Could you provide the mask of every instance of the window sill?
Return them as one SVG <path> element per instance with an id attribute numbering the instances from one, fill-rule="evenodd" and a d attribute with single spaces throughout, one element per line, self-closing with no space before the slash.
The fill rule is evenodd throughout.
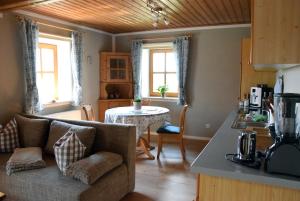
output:
<path id="1" fill-rule="evenodd" d="M 178 100 L 178 98 L 176 97 L 164 97 L 166 98 L 158 97 L 143 97 L 144 100 L 158 101 L 161 102 L 177 102 Z"/>
<path id="2" fill-rule="evenodd" d="M 57 107 L 66 106 L 71 106 L 71 103 L 73 102 L 69 101 L 63 101 L 59 102 L 60 101 L 53 103 L 49 103 L 43 104 L 43 107 L 44 109 Z"/>

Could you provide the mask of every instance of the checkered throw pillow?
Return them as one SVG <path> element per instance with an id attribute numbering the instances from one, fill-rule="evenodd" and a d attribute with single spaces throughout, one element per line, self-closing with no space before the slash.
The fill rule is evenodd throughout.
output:
<path id="1" fill-rule="evenodd" d="M 20 147 L 18 135 L 17 124 L 15 119 L 13 119 L 3 128 L 1 124 L 0 127 L 0 152 L 5 153 L 9 152 L 13 152 L 15 148 L 16 148 Z"/>
<path id="2" fill-rule="evenodd" d="M 63 175 L 66 175 L 66 171 L 70 164 L 71 164 L 83 158 L 85 152 L 86 146 L 82 144 L 75 132 L 69 130 L 69 131 L 54 144 L 53 149 L 54 147 L 55 158 L 58 166 L 61 171 L 62 171 Z"/>

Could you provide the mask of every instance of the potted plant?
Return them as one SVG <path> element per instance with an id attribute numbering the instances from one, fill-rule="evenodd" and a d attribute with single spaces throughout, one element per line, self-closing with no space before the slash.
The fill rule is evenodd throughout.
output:
<path id="1" fill-rule="evenodd" d="M 140 98 L 137 98 L 133 100 L 134 111 L 135 110 L 141 110 L 142 104 L 142 102 Z"/>
<path id="2" fill-rule="evenodd" d="M 163 86 L 159 86 L 157 90 L 158 90 L 162 98 L 164 98 L 166 93 L 168 90 L 168 89 L 167 85 L 161 85 Z"/>

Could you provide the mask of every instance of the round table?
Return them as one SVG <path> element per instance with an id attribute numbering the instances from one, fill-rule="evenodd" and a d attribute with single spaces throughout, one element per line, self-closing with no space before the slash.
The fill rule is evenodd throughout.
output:
<path id="1" fill-rule="evenodd" d="M 137 143 L 139 140 L 144 147 L 145 145 L 145 152 L 152 160 L 154 157 L 148 150 L 149 145 L 145 139 L 142 136 L 145 130 L 150 126 L 156 123 L 162 123 L 170 120 L 169 109 L 161 107 L 155 106 L 142 106 L 142 110 L 134 110 L 133 106 L 128 106 L 130 107 L 121 107 L 113 108 L 106 110 L 105 115 L 105 123 L 111 123 L 132 124 L 136 126 Z"/>

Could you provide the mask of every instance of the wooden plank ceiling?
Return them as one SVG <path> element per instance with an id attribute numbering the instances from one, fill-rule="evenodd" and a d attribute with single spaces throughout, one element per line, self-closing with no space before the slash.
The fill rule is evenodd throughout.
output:
<path id="1" fill-rule="evenodd" d="M 150 30 L 154 30 L 153 24 L 153 17 L 149 9 L 146 5 L 146 0 L 57 0 L 44 3 L 32 5 L 24 8 L 24 10 L 84 25 L 109 32 L 114 33 L 119 33 Z M 219 25 L 231 24 L 250 23 L 250 0 L 158 0 L 162 6 L 166 9 L 167 16 L 170 23 L 167 27 L 161 20 L 157 28 L 158 29 L 179 28 L 200 26 Z"/>

